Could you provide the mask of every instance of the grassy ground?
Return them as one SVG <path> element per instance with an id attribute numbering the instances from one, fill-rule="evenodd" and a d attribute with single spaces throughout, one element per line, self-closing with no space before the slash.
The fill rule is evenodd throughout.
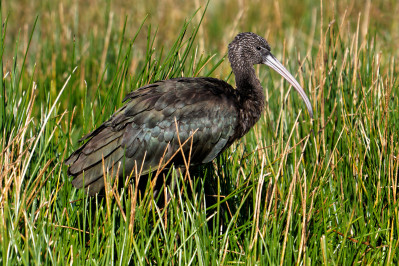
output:
<path id="1" fill-rule="evenodd" d="M 211 1 L 207 10 L 203 1 L 99 1 L 95 0 L 35 1 L 2 1 L 1 11 L 3 26 L 0 41 L 0 54 L 3 80 L 0 84 L 0 260 L 4 264 L 62 264 L 66 263 L 115 264 L 259 264 L 397 264 L 399 260 L 398 172 L 399 168 L 399 124 L 397 66 L 396 59 L 399 55 L 399 5 L 397 1 L 259 1 Z M 180 76 L 213 76 L 235 83 L 225 56 L 228 42 L 240 31 L 253 31 L 269 39 L 273 53 L 296 77 L 310 96 L 316 117 L 311 121 L 300 99 L 278 75 L 261 66 L 256 68 L 266 93 L 267 103 L 262 119 L 248 134 L 211 165 L 204 167 L 193 183 L 196 194 L 189 193 L 188 182 L 178 181 L 180 191 L 165 208 L 149 208 L 150 196 L 137 200 L 133 182 L 118 190 L 109 189 L 105 197 L 89 199 L 71 186 L 63 161 L 78 145 L 77 140 L 102 122 L 119 107 L 125 93 L 156 80 Z M 205 200 L 209 184 L 213 184 L 213 200 Z"/>

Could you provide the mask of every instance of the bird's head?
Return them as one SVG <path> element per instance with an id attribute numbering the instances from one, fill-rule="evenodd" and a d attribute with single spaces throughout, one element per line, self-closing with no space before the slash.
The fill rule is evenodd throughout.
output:
<path id="1" fill-rule="evenodd" d="M 313 117 L 313 110 L 309 99 L 303 89 L 297 81 L 279 61 L 275 58 L 271 52 L 271 49 L 267 41 L 262 37 L 250 32 L 245 32 L 237 35 L 228 47 L 228 54 L 229 60 L 235 73 L 238 72 L 244 72 L 256 64 L 265 64 L 272 68 L 288 81 L 298 92 L 304 101 L 311 117 Z"/>
<path id="2" fill-rule="evenodd" d="M 265 39 L 253 33 L 249 32 L 245 32 L 237 35 L 232 42 L 228 45 L 228 53 L 229 59 L 232 64 L 240 64 L 244 66 L 246 64 L 254 65 L 257 64 L 262 64 L 270 53 L 271 49 L 269 45 Z"/>

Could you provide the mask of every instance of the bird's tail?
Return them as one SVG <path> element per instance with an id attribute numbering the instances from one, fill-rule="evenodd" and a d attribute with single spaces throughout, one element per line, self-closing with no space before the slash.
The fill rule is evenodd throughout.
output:
<path id="1" fill-rule="evenodd" d="M 95 134 L 90 136 L 89 140 L 71 155 L 64 163 L 69 166 L 67 174 L 74 177 L 72 184 L 77 188 L 85 188 L 90 196 L 91 196 L 99 192 L 104 186 L 104 181 L 103 177 L 107 170 L 113 174 L 113 176 L 118 176 L 117 170 L 122 168 L 119 164 L 123 159 L 125 153 L 124 149 L 120 144 L 123 133 L 122 131 L 117 132 L 113 131 L 109 128 L 106 127 L 101 130 L 96 130 Z"/>

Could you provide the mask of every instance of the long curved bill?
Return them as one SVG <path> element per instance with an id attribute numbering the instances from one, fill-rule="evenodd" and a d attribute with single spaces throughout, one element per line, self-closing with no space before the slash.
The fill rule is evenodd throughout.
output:
<path id="1" fill-rule="evenodd" d="M 289 82 L 296 90 L 300 95 L 304 101 L 308 110 L 310 117 L 313 118 L 313 112 L 311 103 L 309 99 L 303 89 L 297 81 L 288 71 L 272 54 L 269 54 L 266 58 L 266 59 L 263 63 L 275 70 L 277 72 Z"/>

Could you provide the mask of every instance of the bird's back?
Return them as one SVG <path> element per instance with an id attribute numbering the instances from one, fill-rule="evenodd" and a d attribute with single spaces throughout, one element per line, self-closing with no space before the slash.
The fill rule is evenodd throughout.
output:
<path id="1" fill-rule="evenodd" d="M 103 157 L 105 168 L 117 170 L 120 161 L 121 165 L 119 176 L 126 176 L 130 174 L 136 163 L 139 167 L 144 159 L 142 175 L 153 171 L 173 157 L 172 162 L 176 165 L 183 165 L 181 153 L 177 152 L 181 144 L 186 143 L 181 147 L 187 159 L 190 155 L 190 164 L 206 163 L 212 160 L 234 141 L 234 134 L 237 124 L 236 92 L 228 83 L 214 78 L 176 78 L 147 85 L 127 95 L 125 99 L 126 104 L 114 113 L 111 118 L 82 139 L 87 141 L 66 160 L 66 164 L 70 165 L 67 173 L 74 176 L 73 185 L 78 188 L 90 186 L 90 196 L 101 190 L 104 186 L 103 173 Z"/>

